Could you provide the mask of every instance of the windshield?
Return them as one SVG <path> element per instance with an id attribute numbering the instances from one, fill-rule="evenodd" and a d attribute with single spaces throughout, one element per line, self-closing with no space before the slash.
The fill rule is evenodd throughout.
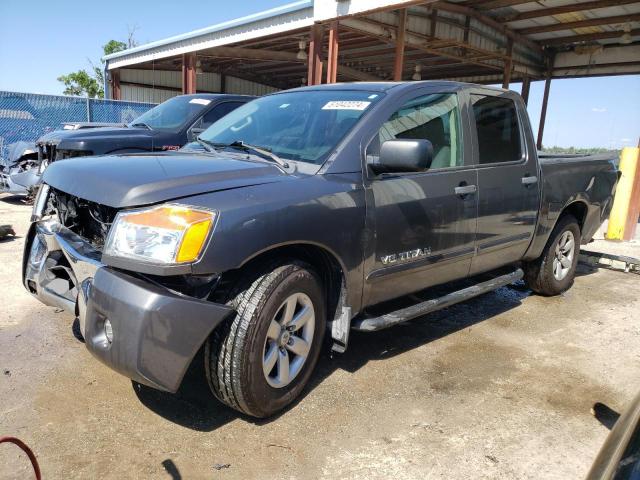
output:
<path id="1" fill-rule="evenodd" d="M 174 130 L 179 128 L 196 115 L 212 102 L 210 99 L 194 97 L 195 96 L 176 96 L 158 105 L 140 116 L 131 122 L 129 126 L 145 126 L 152 129 L 163 130 Z"/>
<path id="2" fill-rule="evenodd" d="M 209 143 L 218 145 L 223 144 L 227 145 L 238 141 L 268 150 L 285 160 L 301 161 L 318 165 L 323 163 L 327 156 L 367 110 L 382 97 L 381 93 L 366 91 L 317 90 L 292 92 L 272 95 L 257 99 L 240 107 L 218 121 L 201 134 L 200 138 Z"/>

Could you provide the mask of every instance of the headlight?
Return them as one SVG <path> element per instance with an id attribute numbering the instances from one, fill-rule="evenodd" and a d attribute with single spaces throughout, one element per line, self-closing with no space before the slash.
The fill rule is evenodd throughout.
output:
<path id="1" fill-rule="evenodd" d="M 182 264 L 196 261 L 199 257 L 214 225 L 216 217 L 216 212 L 179 205 L 168 204 L 150 208 L 125 211 L 118 213 L 109 232 L 104 251 L 106 255 L 133 259 L 158 264 Z"/>

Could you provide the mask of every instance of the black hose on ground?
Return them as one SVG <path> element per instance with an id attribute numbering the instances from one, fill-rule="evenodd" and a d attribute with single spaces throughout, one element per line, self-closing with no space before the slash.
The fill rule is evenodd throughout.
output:
<path id="1" fill-rule="evenodd" d="M 30 460 L 35 474 L 36 480 L 41 480 L 41 474 L 39 465 L 35 456 L 31 449 L 23 442 L 15 437 L 8 436 L 0 437 L 0 444 L 5 442 L 12 443 L 16 445 L 23 450 Z"/>

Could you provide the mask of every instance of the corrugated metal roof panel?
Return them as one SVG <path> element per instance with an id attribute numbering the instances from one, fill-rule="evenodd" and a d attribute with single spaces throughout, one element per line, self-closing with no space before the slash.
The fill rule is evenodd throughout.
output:
<path id="1" fill-rule="evenodd" d="M 303 0 L 298 2 L 264 12 L 199 30 L 151 43 L 103 57 L 109 69 L 121 68 L 128 65 L 141 63 L 223 45 L 239 42 L 307 27 L 313 24 L 313 0 Z"/>
<path id="2" fill-rule="evenodd" d="M 233 94 L 239 94 L 260 96 L 278 91 L 277 88 L 246 80 L 231 76 L 227 76 L 225 82 L 225 87 L 226 93 Z"/>
<path id="3" fill-rule="evenodd" d="M 175 96 L 179 95 L 180 92 L 158 88 L 143 87 L 130 85 L 121 85 L 121 100 L 154 103 L 161 103 Z"/>

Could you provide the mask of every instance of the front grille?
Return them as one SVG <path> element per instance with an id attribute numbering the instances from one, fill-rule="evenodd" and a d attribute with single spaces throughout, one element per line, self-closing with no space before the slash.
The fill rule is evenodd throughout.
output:
<path id="1" fill-rule="evenodd" d="M 48 163 L 53 162 L 56 158 L 56 154 L 57 146 L 54 144 L 38 144 L 38 160 L 42 161 L 44 160 Z"/>
<path id="2" fill-rule="evenodd" d="M 88 156 L 92 155 L 92 151 L 78 150 L 64 150 L 58 149 L 56 153 L 56 160 L 66 159 L 73 158 Z"/>
<path id="3" fill-rule="evenodd" d="M 89 201 L 52 189 L 52 205 L 60 223 L 82 237 L 89 241 L 97 250 L 102 251 L 110 227 L 117 213 L 116 209 Z"/>

